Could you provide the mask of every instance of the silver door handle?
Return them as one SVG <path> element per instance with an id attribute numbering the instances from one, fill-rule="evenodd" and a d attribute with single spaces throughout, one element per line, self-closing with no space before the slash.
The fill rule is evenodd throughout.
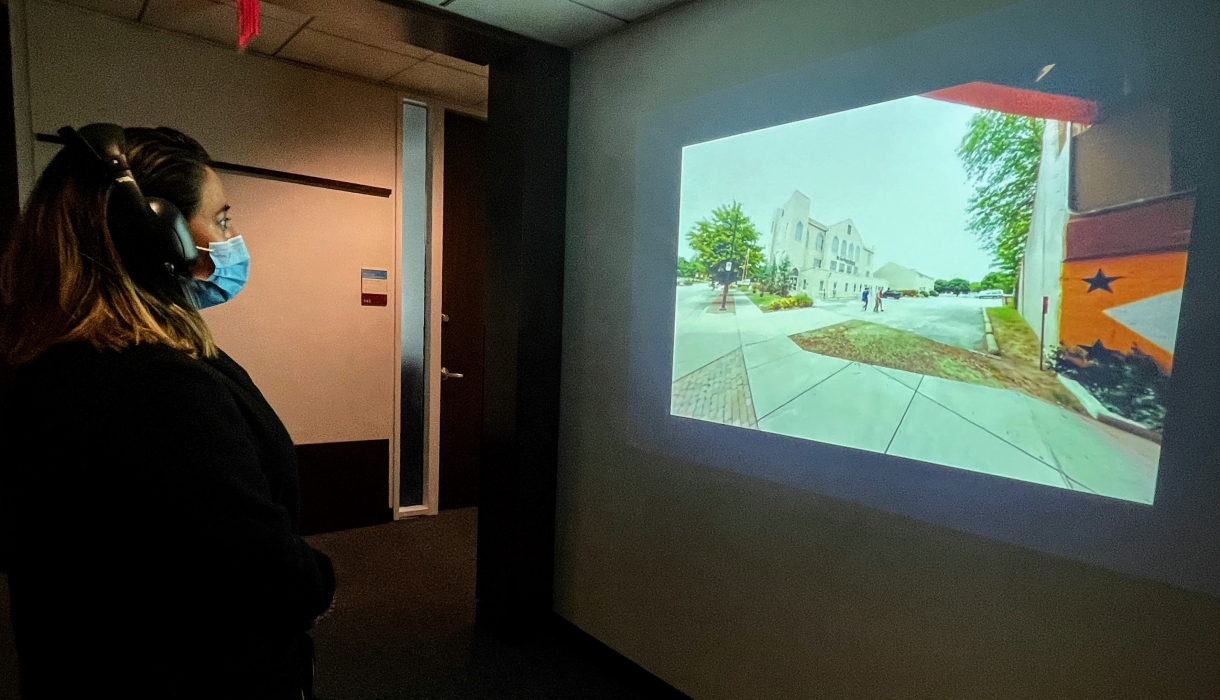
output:
<path id="1" fill-rule="evenodd" d="M 460 379 L 464 378 L 464 375 L 460 373 L 453 373 L 449 372 L 446 368 L 442 367 L 440 371 L 442 380 L 453 379 Z"/>

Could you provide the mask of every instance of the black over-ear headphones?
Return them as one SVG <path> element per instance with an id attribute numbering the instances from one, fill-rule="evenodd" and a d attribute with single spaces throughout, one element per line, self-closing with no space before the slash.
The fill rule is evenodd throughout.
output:
<path id="1" fill-rule="evenodd" d="M 174 204 L 164 199 L 144 196 L 133 176 L 126 159 L 126 142 L 123 128 L 114 124 L 97 123 L 84 126 L 78 130 L 65 126 L 57 131 L 69 148 L 74 148 L 96 160 L 112 180 L 109 198 L 107 223 L 114 243 L 129 273 L 137 279 L 154 279 L 167 276 L 184 278 L 190 275 L 198 256 L 186 219 Z"/>

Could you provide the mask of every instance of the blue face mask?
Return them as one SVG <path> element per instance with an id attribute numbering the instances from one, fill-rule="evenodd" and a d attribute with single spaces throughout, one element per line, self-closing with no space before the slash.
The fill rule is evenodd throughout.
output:
<path id="1" fill-rule="evenodd" d="M 241 235 L 224 241 L 210 243 L 208 248 L 199 250 L 208 252 L 215 266 L 215 270 L 207 280 L 191 279 L 188 283 L 188 291 L 197 308 L 203 309 L 218 305 L 228 301 L 238 294 L 247 282 L 250 262 L 249 254 Z"/>

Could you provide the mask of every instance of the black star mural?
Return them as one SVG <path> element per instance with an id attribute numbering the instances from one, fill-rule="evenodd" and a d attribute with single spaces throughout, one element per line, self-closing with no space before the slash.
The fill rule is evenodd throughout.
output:
<path id="1" fill-rule="evenodd" d="M 1088 293 L 1098 289 L 1113 293 L 1110 284 L 1115 281 L 1122 278 L 1118 276 L 1106 276 L 1103 271 L 1099 268 L 1096 274 L 1091 278 L 1084 278 L 1081 280 L 1089 284 Z"/>

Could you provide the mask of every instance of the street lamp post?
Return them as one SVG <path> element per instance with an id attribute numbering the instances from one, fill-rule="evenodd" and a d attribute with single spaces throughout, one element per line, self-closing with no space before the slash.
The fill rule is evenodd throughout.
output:
<path id="1" fill-rule="evenodd" d="M 733 220 L 729 259 L 725 263 L 724 272 L 725 276 L 724 289 L 720 311 L 727 311 L 727 300 L 732 269 L 732 265 L 735 258 L 735 243 L 737 232 L 737 225 L 738 219 L 736 215 L 736 203 L 734 200 L 734 216 Z"/>

